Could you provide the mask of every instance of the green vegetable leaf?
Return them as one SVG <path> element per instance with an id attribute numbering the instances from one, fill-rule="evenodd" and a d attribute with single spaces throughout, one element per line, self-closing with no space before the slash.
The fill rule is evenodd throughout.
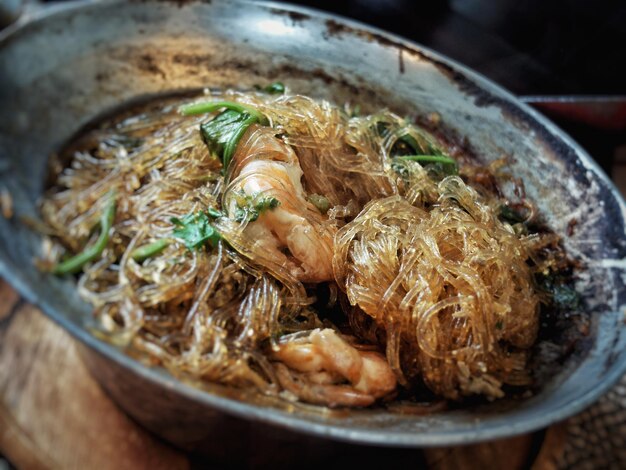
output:
<path id="1" fill-rule="evenodd" d="M 414 161 L 419 163 L 423 166 L 429 165 L 434 170 L 437 175 L 445 176 L 458 174 L 458 167 L 457 163 L 453 158 L 449 157 L 437 143 L 435 138 L 422 129 L 408 124 L 404 126 L 394 127 L 389 123 L 384 121 L 376 121 L 376 132 L 382 137 L 387 137 L 392 133 L 396 133 L 400 134 L 395 142 L 391 151 L 393 158 L 392 166 L 394 170 L 402 175 L 406 173 L 398 163 L 409 161 Z"/>
<path id="2" fill-rule="evenodd" d="M 223 216 L 224 214 L 218 210 L 211 207 L 210 206 L 207 210 L 207 214 L 211 217 L 215 219 Z"/>
<path id="3" fill-rule="evenodd" d="M 499 215 L 500 219 L 509 223 L 512 225 L 526 221 L 526 217 L 516 209 L 505 204 L 502 204 L 499 208 Z"/>
<path id="4" fill-rule="evenodd" d="M 257 122 L 257 118 L 246 113 L 241 113 L 231 110 L 226 110 L 219 114 L 212 120 L 201 125 L 201 132 L 204 139 L 210 150 L 222 157 L 224 169 L 227 169 L 234 154 L 239 141 L 249 126 Z"/>
<path id="5" fill-rule="evenodd" d="M 252 222 L 258 219 L 259 216 L 265 211 L 274 209 L 280 205 L 280 201 L 274 197 L 270 196 L 260 196 L 262 197 L 254 196 L 244 195 L 242 201 L 238 201 L 237 207 L 233 216 L 234 220 L 238 222 Z"/>
<path id="6" fill-rule="evenodd" d="M 551 294 L 554 304 L 563 310 L 572 311 L 577 310 L 580 306 L 581 299 L 580 294 L 571 287 L 565 284 L 556 284 L 552 286 Z"/>
<path id="7" fill-rule="evenodd" d="M 265 92 L 269 94 L 283 94 L 285 91 L 285 85 L 281 82 L 275 82 L 271 84 L 270 84 L 263 88 L 261 89 Z"/>
<path id="8" fill-rule="evenodd" d="M 413 134 L 407 133 L 398 138 L 398 139 L 393 150 L 396 156 L 409 155 L 421 155 L 446 156 L 445 152 L 437 145 L 433 137 L 427 134 L 421 129 L 412 128 L 413 130 Z"/>
<path id="9" fill-rule="evenodd" d="M 100 217 L 100 233 L 98 238 L 94 244 L 78 254 L 60 263 L 53 269 L 53 273 L 59 275 L 70 274 L 79 272 L 85 264 L 98 258 L 104 250 L 109 240 L 109 233 L 114 221 L 116 209 L 116 198 L 114 192 L 109 192 L 107 196 L 108 200 Z"/>
<path id="10" fill-rule="evenodd" d="M 154 242 L 144 245 L 135 249 L 131 253 L 131 257 L 137 262 L 141 262 L 158 254 L 171 244 L 171 240 L 167 239 L 159 239 Z"/>
<path id="11" fill-rule="evenodd" d="M 227 101 L 219 101 L 215 102 L 203 102 L 186 105 L 178 109 L 184 115 L 194 115 L 214 112 L 221 109 L 225 109 L 212 120 L 201 125 L 201 133 L 210 150 L 221 157 L 224 169 L 226 171 L 241 138 L 250 125 L 257 123 L 265 124 L 267 120 L 257 109 L 243 104 Z"/>
<path id="12" fill-rule="evenodd" d="M 181 219 L 176 218 L 172 218 L 171 222 L 177 226 L 173 231 L 173 236 L 183 241 L 186 247 L 190 250 L 195 249 L 199 249 L 208 242 L 212 247 L 216 247 L 221 237 L 220 233 L 210 224 L 209 214 L 200 211 L 195 214 L 189 214 Z"/>
<path id="13" fill-rule="evenodd" d="M 309 202 L 310 202 L 319 210 L 321 214 L 326 214 L 330 208 L 330 201 L 324 196 L 317 194 L 310 194 L 307 198 Z"/>
<path id="14" fill-rule="evenodd" d="M 414 161 L 419 163 L 424 166 L 429 165 L 436 165 L 439 172 L 446 176 L 449 175 L 454 175 L 458 174 L 458 169 L 457 162 L 450 157 L 443 155 L 406 155 L 394 157 L 393 161 Z"/>
<path id="15" fill-rule="evenodd" d="M 398 143 L 400 147 L 404 146 L 404 148 L 408 148 L 408 153 L 412 153 L 419 152 L 424 150 L 428 151 L 432 149 L 428 146 L 420 145 L 416 139 L 410 134 L 406 134 L 398 139 Z"/>
<path id="16" fill-rule="evenodd" d="M 136 262 L 142 262 L 149 258 L 157 255 L 160 253 L 172 243 L 172 240 L 168 238 L 163 238 L 137 248 L 132 251 L 131 256 Z M 218 210 L 211 207 L 207 209 L 206 215 L 211 218 L 215 219 L 223 216 L 224 214 Z M 180 223 L 176 226 L 185 225 L 184 221 L 189 216 L 182 220 L 174 219 Z M 202 227 L 199 227 L 199 231 L 206 230 Z M 176 231 L 182 229 L 178 228 L 172 233 L 176 234 Z M 209 241 L 214 240 L 210 236 Z M 215 231 L 213 227 L 210 228 Z"/>
<path id="17" fill-rule="evenodd" d="M 536 279 L 541 289 L 549 294 L 553 305 L 563 311 L 575 311 L 581 308 L 581 296 L 568 282 L 563 276 L 552 274 L 545 275 L 538 275 Z"/>
<path id="18" fill-rule="evenodd" d="M 224 109 L 235 111 L 242 114 L 247 114 L 256 118 L 258 122 L 265 122 L 264 116 L 257 110 L 253 107 L 238 103 L 229 101 L 212 101 L 208 102 L 203 102 L 184 105 L 179 108 L 180 113 L 184 115 L 196 115 L 209 113 Z"/>
<path id="19" fill-rule="evenodd" d="M 392 134 L 402 133 L 397 139 L 390 153 L 394 156 L 422 154 L 444 155 L 444 152 L 436 145 L 433 137 L 426 134 L 424 130 L 406 124 L 402 126 L 397 122 L 395 126 L 388 122 L 382 121 L 376 121 L 375 127 L 377 134 L 384 138 Z"/>

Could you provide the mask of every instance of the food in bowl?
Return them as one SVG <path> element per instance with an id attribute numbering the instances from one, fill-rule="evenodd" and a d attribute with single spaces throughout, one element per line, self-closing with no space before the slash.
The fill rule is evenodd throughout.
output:
<path id="1" fill-rule="evenodd" d="M 438 136 L 439 116 L 402 117 L 386 109 L 364 114 L 355 106 L 340 106 L 289 92 L 281 83 L 254 91 L 219 91 L 194 99 L 164 98 L 127 110 L 99 123 L 70 144 L 56 161 L 54 182 L 41 203 L 41 213 L 50 235 L 42 267 L 58 275 L 78 274 L 78 293 L 92 304 L 106 338 L 174 372 L 286 399 L 328 406 L 364 407 L 404 400 L 442 399 L 457 402 L 473 396 L 494 399 L 531 390 L 536 384 L 537 341 L 564 310 L 576 310 L 579 298 L 570 286 L 572 266 L 556 235 L 544 226 L 531 201 L 524 198 L 523 183 L 506 171 L 506 158 L 484 167 L 461 147 Z M 516 198 L 503 196 L 502 185 L 514 185 Z"/>

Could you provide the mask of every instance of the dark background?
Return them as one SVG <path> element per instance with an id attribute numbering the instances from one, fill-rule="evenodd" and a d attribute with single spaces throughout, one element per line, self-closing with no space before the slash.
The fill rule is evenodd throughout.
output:
<path id="1" fill-rule="evenodd" d="M 451 57 L 482 73 L 517 94 L 626 94 L 626 2 L 601 0 L 433 0 L 429 1 L 393 0 L 294 0 L 290 2 L 317 8 L 352 18 L 403 36 Z"/>

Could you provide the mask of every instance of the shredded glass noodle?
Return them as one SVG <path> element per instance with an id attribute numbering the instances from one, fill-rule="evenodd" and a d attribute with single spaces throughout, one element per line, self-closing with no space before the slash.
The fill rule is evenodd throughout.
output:
<path id="1" fill-rule="evenodd" d="M 300 95 L 229 91 L 197 101 L 229 101 L 257 110 L 264 119 L 244 129 L 227 168 L 199 128 L 224 110 L 190 116 L 179 113 L 180 100 L 163 100 L 106 121 L 74 142 L 63 155 L 70 159 L 41 203 L 41 213 L 54 244 L 42 266 L 47 270 L 103 238 L 101 216 L 114 197 L 115 215 L 103 252 L 84 264 L 78 278 L 78 293 L 91 303 L 109 340 L 143 354 L 176 373 L 290 399 L 332 406 L 366 406 L 416 392 L 425 386 L 437 395 L 454 401 L 470 395 L 501 398 L 508 387 L 529 387 L 533 378 L 527 359 L 538 334 L 541 304 L 547 300 L 536 284 L 536 274 L 561 270 L 563 257 L 556 235 L 531 232 L 524 223 L 505 220 L 498 208 L 509 203 L 476 176 L 479 167 L 415 124 L 386 110 L 373 115 L 352 115 L 351 110 Z M 329 303 L 319 306 L 321 288 L 331 293 Z M 341 312 L 331 319 L 325 309 Z M 190 249 L 191 236 L 201 241 Z"/>

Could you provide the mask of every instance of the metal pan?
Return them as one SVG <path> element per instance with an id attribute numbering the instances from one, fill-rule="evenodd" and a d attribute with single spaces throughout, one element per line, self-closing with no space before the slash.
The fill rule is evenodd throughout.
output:
<path id="1" fill-rule="evenodd" d="M 585 408 L 609 388 L 626 370 L 626 338 L 624 321 L 626 265 L 625 204 L 611 183 L 589 156 L 553 124 L 497 86 L 472 71 L 425 48 L 366 26 L 306 9 L 268 3 L 217 1 L 89 2 L 58 6 L 35 14 L 0 34 L 0 186 L 10 189 L 17 215 L 10 220 L 0 219 L 0 273 L 82 343 L 83 358 L 105 389 L 133 418 L 177 445 L 199 448 L 225 457 L 270 440 L 303 457 L 327 447 L 322 438 L 374 445 L 415 447 L 468 443 L 531 431 L 562 419 Z M 438 113 L 449 135 L 464 139 L 485 163 L 507 155 L 512 159 L 511 170 L 525 181 L 529 197 L 537 203 L 548 224 L 565 238 L 566 249 L 586 265 L 578 283 L 592 320 L 590 333 L 539 394 L 522 401 L 496 403 L 420 416 L 397 415 L 380 409 L 318 414 L 305 407 L 263 407 L 238 399 L 227 389 L 181 382 L 160 369 L 149 368 L 125 355 L 122 351 L 93 337 L 88 331 L 93 322 L 89 307 L 78 298 L 72 282 L 40 273 L 31 262 L 40 248 L 40 237 L 21 222 L 22 216 L 37 216 L 36 200 L 42 194 L 48 156 L 81 126 L 105 110 L 137 96 L 198 87 L 246 87 L 279 79 L 298 92 L 333 100 L 365 103 L 371 108 L 386 106 L 400 112 Z M 577 222 L 573 234 L 566 236 L 574 218 Z"/>

